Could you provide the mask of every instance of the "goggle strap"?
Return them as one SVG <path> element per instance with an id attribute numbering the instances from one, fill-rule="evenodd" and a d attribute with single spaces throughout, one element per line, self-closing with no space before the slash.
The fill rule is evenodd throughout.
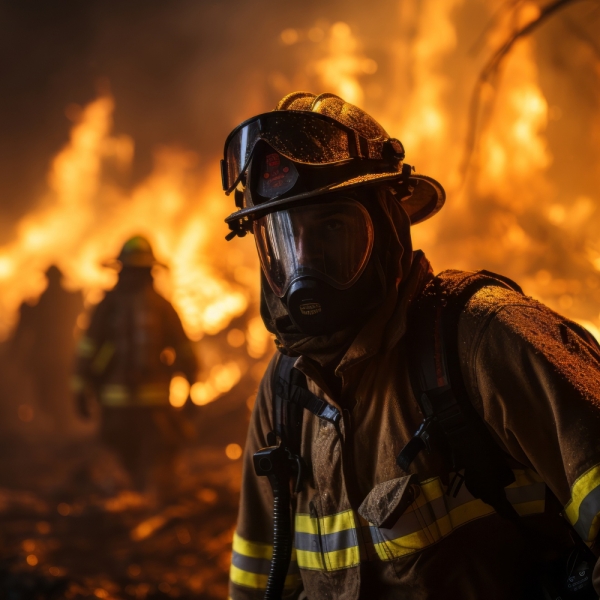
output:
<path id="1" fill-rule="evenodd" d="M 220 161 L 220 165 L 223 191 L 227 192 L 228 190 L 227 180 L 228 178 L 227 167 L 227 163 L 225 159 L 221 159 Z"/>

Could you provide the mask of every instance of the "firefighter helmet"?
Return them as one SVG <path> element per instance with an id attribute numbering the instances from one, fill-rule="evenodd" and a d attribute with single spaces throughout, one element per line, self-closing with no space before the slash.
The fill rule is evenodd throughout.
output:
<path id="1" fill-rule="evenodd" d="M 113 265 L 119 265 L 123 267 L 151 267 L 157 265 L 164 266 L 156 260 L 151 246 L 148 240 L 142 236 L 134 236 L 125 242 L 116 260 Z"/>
<path id="2" fill-rule="evenodd" d="M 327 93 L 317 96 L 307 92 L 295 92 L 282 99 L 274 110 L 249 119 L 233 130 L 226 140 L 222 165 L 223 187 L 227 194 L 235 191 L 237 211 L 226 219 L 233 233 L 243 235 L 252 228 L 252 221 L 266 214 L 316 201 L 316 197 L 364 186 L 384 183 L 393 189 L 413 224 L 423 221 L 440 210 L 445 200 L 445 192 L 437 181 L 427 176 L 413 173 L 412 168 L 404 162 L 405 152 L 400 141 L 389 136 L 382 126 L 364 111 L 333 94 Z M 241 184 L 243 191 L 236 189 Z"/>

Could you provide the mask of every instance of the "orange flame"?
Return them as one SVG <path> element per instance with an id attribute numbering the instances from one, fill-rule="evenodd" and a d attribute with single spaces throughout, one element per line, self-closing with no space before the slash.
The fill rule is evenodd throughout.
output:
<path id="1" fill-rule="evenodd" d="M 157 288 L 175 304 L 189 337 L 197 340 L 205 333 L 214 334 L 226 327 L 232 318 L 244 313 L 255 290 L 248 287 L 247 271 L 256 269 L 256 259 L 252 253 L 229 252 L 225 242 L 222 223 L 227 211 L 219 186 L 217 164 L 209 163 L 198 169 L 198 157 L 193 153 L 175 148 L 163 148 L 156 152 L 154 171 L 130 192 L 109 179 L 105 172 L 112 164 L 122 171 L 129 167 L 133 156 L 133 141 L 125 136 L 116 137 L 111 134 L 114 102 L 110 96 L 102 96 L 83 109 L 79 121 L 74 125 L 69 142 L 52 162 L 48 179 L 50 191 L 37 208 L 18 224 L 16 240 L 0 249 L 0 333 L 6 335 L 13 324 L 17 308 L 23 299 L 39 295 L 44 287 L 43 271 L 51 264 L 55 264 L 63 271 L 68 288 L 85 290 L 88 303 L 98 302 L 104 290 L 115 284 L 115 273 L 103 267 L 103 262 L 116 255 L 125 240 L 138 232 L 147 236 L 155 247 L 158 258 L 169 266 L 171 270 L 157 273 Z"/>

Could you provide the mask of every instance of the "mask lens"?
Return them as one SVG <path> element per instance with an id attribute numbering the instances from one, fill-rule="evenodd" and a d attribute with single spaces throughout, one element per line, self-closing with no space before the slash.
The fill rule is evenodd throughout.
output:
<path id="1" fill-rule="evenodd" d="M 373 244 L 373 226 L 369 214 L 361 204 L 351 199 L 339 199 L 332 202 L 310 205 L 272 213 L 260 218 L 254 222 L 255 239 L 264 273 L 275 294 L 282 298 L 292 282 L 302 277 L 313 277 L 324 281 L 337 289 L 345 289 L 353 285 L 362 273 L 369 259 Z"/>
<path id="2" fill-rule="evenodd" d="M 226 153 L 227 175 L 227 190 L 230 191 L 236 186 L 246 169 L 253 150 L 256 143 L 260 137 L 260 131 L 259 122 L 255 120 L 239 128 L 228 143 Z"/>

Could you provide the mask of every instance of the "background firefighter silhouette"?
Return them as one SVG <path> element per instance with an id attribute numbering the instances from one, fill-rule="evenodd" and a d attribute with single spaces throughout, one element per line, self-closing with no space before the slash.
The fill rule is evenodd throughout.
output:
<path id="1" fill-rule="evenodd" d="M 153 289 L 152 267 L 158 265 L 148 240 L 138 235 L 125 243 L 114 266 L 121 267 L 117 284 L 98 305 L 92 315 L 89 327 L 79 342 L 74 386 L 78 409 L 83 417 L 90 417 L 90 400 L 96 399 L 101 407 L 101 439 L 116 452 L 131 477 L 133 486 L 141 492 L 156 487 L 161 493 L 168 492 L 174 459 L 185 435 L 184 415 L 169 404 L 170 381 L 175 373 L 183 374 L 191 384 L 195 381 L 198 368 L 196 356 L 172 305 Z"/>

